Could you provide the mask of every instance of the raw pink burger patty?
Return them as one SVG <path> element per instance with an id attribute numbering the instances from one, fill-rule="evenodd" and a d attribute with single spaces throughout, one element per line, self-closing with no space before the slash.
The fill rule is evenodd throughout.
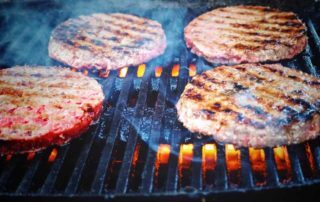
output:
<path id="1" fill-rule="evenodd" d="M 61 145 L 65 144 L 74 138 L 80 136 L 99 115 L 102 108 L 102 104 L 104 97 L 101 87 L 97 81 L 80 73 L 74 72 L 66 68 L 56 67 L 42 67 L 16 66 L 16 67 L 0 70 L 0 154 L 7 154 L 31 152 L 40 150 L 52 145 Z"/>

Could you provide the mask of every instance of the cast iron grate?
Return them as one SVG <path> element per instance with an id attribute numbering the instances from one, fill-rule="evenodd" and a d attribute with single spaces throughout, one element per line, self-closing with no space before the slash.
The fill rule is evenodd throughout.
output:
<path id="1" fill-rule="evenodd" d="M 214 66 L 190 53 L 183 44 L 182 28 L 194 17 L 208 9 L 206 6 L 193 9 L 179 6 L 172 8 L 156 8 L 144 11 L 144 15 L 158 20 L 164 24 L 166 33 L 176 43 L 170 43 L 166 54 L 146 64 L 110 72 L 88 71 L 84 70 L 83 73 L 95 77 L 103 87 L 106 99 L 101 117 L 82 137 L 63 147 L 53 147 L 41 152 L 22 155 L 2 156 L 0 160 L 0 197 L 33 197 L 86 196 L 96 197 L 151 196 L 197 194 L 212 194 L 258 190 L 278 189 L 320 184 L 320 147 L 318 139 L 298 145 L 261 149 L 237 149 L 230 145 L 219 145 L 209 138 L 198 138 L 196 134 L 192 134 L 178 122 L 174 105 L 182 92 L 185 85 L 194 75 Z M 43 12 L 40 7 L 32 7 L 25 10 L 8 6 L 1 16 L 0 64 L 4 67 L 20 64 L 60 65 L 48 58 L 46 50 L 48 38 L 53 27 L 58 23 L 76 14 L 70 11 L 71 7 L 64 8 L 54 7 Z M 318 21 L 320 16 L 304 17 L 308 28 L 309 44 L 304 52 L 293 60 L 283 61 L 284 65 L 301 70 L 319 77 L 320 73 L 320 46 Z M 30 16 L 29 21 L 24 24 L 20 21 L 26 15 Z M 15 8 L 24 12 L 9 16 Z M 131 12 L 139 15 L 142 10 L 132 8 Z M 116 8 L 102 7 L 106 11 L 112 11 Z M 164 12 L 169 13 L 164 17 L 158 17 Z"/>

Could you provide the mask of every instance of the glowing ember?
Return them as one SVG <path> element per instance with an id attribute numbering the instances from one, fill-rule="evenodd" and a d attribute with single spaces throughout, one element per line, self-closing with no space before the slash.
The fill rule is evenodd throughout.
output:
<path id="1" fill-rule="evenodd" d="M 29 161 L 31 160 L 34 159 L 36 153 L 34 152 L 30 152 L 29 154 L 28 152 L 27 159 Z"/>
<path id="2" fill-rule="evenodd" d="M 179 64 L 174 64 L 176 65 L 173 65 L 171 75 L 173 76 L 171 77 L 175 77 L 179 76 L 180 66 Z"/>
<path id="3" fill-rule="evenodd" d="M 12 155 L 7 155 L 6 157 L 6 161 L 10 161 L 12 159 Z"/>
<path id="4" fill-rule="evenodd" d="M 312 172 L 315 173 L 316 173 L 316 167 L 314 158 L 312 154 L 311 148 L 309 144 L 310 143 L 307 143 L 305 149 L 306 147 L 306 153 L 309 164 Z"/>
<path id="5" fill-rule="evenodd" d="M 137 77 L 141 78 L 141 76 L 142 78 L 145 72 L 146 65 L 144 64 L 142 64 L 138 66 L 137 75 Z"/>
<path id="6" fill-rule="evenodd" d="M 82 74 L 83 73 L 84 76 L 85 74 L 87 77 L 88 74 L 88 70 L 83 70 Z"/>
<path id="7" fill-rule="evenodd" d="M 161 76 L 162 72 L 162 67 L 156 67 L 155 72 L 154 73 L 155 77 L 159 78 Z"/>
<path id="8" fill-rule="evenodd" d="M 160 164 L 166 164 L 168 163 L 171 150 L 171 149 L 170 145 L 162 144 L 160 144 L 158 149 L 157 158 L 157 162 Z"/>
<path id="9" fill-rule="evenodd" d="M 127 74 L 128 68 L 129 67 L 125 67 L 121 69 L 120 69 L 119 73 L 119 77 L 121 78 L 125 78 Z"/>
<path id="10" fill-rule="evenodd" d="M 194 148 L 193 144 L 184 144 L 180 146 L 179 161 L 179 168 L 183 169 L 187 169 L 190 168 L 191 163 L 193 156 L 193 148 Z"/>
<path id="11" fill-rule="evenodd" d="M 291 165 L 287 149 L 285 146 L 280 146 L 273 149 L 274 153 L 274 157 L 277 169 L 279 173 L 280 178 L 281 177 L 283 182 L 286 182 L 292 178 L 291 171 Z"/>
<path id="12" fill-rule="evenodd" d="M 100 70 L 99 73 L 99 77 L 103 78 L 107 78 L 109 76 L 110 72 L 109 70 Z"/>
<path id="13" fill-rule="evenodd" d="M 217 149 L 215 144 L 207 144 L 202 147 L 202 167 L 204 172 L 210 170 L 214 170 L 216 166 L 217 158 Z"/>
<path id="14" fill-rule="evenodd" d="M 197 74 L 196 65 L 194 64 L 190 64 L 189 67 L 189 77 L 192 77 L 196 75 Z"/>
<path id="15" fill-rule="evenodd" d="M 51 152 L 48 158 L 48 162 L 50 162 L 50 163 L 55 161 L 55 160 L 57 156 L 58 152 L 56 148 L 54 148 Z"/>
<path id="16" fill-rule="evenodd" d="M 241 161 L 241 154 L 240 150 L 236 149 L 235 148 L 233 145 L 229 144 L 228 143 L 225 147 L 226 157 L 226 163 L 229 179 L 229 181 L 233 184 L 238 184 L 240 183 L 240 179 Z"/>
<path id="17" fill-rule="evenodd" d="M 138 162 L 139 157 L 139 153 L 141 145 L 142 144 L 137 144 L 133 154 L 132 165 L 133 168 L 135 168 Z"/>
<path id="18" fill-rule="evenodd" d="M 225 148 L 226 150 L 226 154 L 227 170 L 230 171 L 240 170 L 241 166 L 241 155 L 240 150 L 235 149 L 233 145 L 229 144 L 227 144 Z"/>
<path id="19" fill-rule="evenodd" d="M 157 77 L 157 78 L 161 76 L 163 70 L 162 67 L 159 66 L 155 68 L 155 77 Z"/>
<path id="20" fill-rule="evenodd" d="M 265 157 L 265 153 L 263 149 L 259 149 L 249 148 L 249 157 L 250 161 L 254 176 L 255 176 L 257 185 L 264 185 L 266 182 L 266 166 Z"/>

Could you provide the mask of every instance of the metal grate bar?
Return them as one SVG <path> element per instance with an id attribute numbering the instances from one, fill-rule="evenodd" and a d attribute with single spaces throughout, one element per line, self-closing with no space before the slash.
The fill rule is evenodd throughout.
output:
<path id="1" fill-rule="evenodd" d="M 320 147 L 319 146 L 315 148 L 314 151 L 314 156 L 318 171 L 320 170 Z"/>
<path id="2" fill-rule="evenodd" d="M 106 143 L 102 150 L 102 151 L 94 180 L 93 181 L 93 185 L 91 191 L 91 192 L 96 193 L 101 193 L 103 189 L 104 185 L 104 181 L 106 174 L 106 170 L 110 161 L 112 152 L 114 145 L 114 143 L 117 137 L 121 115 L 122 112 L 125 108 L 127 104 L 127 101 L 129 93 L 130 86 L 132 82 L 133 76 L 132 72 L 128 72 L 128 74 L 122 86 L 114 114 L 107 139 L 106 138 Z"/>
<path id="3" fill-rule="evenodd" d="M 227 175 L 226 170 L 225 150 L 224 146 L 220 145 L 218 145 L 217 148 L 218 152 L 217 157 L 217 163 L 215 175 L 215 184 L 217 188 L 222 189 L 227 189 L 228 187 Z"/>
<path id="4" fill-rule="evenodd" d="M 40 162 L 43 157 L 43 153 L 39 154 L 38 153 L 32 161 L 32 163 L 28 168 L 28 169 L 20 183 L 16 191 L 16 193 L 20 194 L 27 193 L 29 189 L 32 182 L 32 180 L 37 169 L 38 169 Z"/>
<path id="5" fill-rule="evenodd" d="M 318 76 L 317 73 L 316 69 L 313 65 L 310 57 L 308 56 L 302 56 L 304 65 L 306 66 L 311 74 L 317 77 Z"/>
<path id="6" fill-rule="evenodd" d="M 180 128 L 176 126 L 174 126 L 174 127 L 171 133 L 172 135 L 172 140 L 171 144 L 172 152 L 173 150 L 176 154 L 171 154 L 169 160 L 168 170 L 168 174 L 166 182 L 166 191 L 172 192 L 177 190 L 178 180 L 178 169 L 177 171 L 178 165 L 178 160 L 177 155 L 178 153 L 179 155 L 180 147 L 180 140 L 182 135 L 181 132 Z M 177 121 L 176 123 L 175 125 L 177 124 Z"/>
<path id="7" fill-rule="evenodd" d="M 116 192 L 121 193 L 126 193 L 129 178 L 130 170 L 132 163 L 134 151 L 137 143 L 138 135 L 140 131 L 141 124 L 141 120 L 140 119 L 144 112 L 144 107 L 146 102 L 148 90 L 148 84 L 149 84 L 147 76 L 144 76 L 142 80 L 141 85 L 139 96 L 138 98 L 134 116 L 132 121 L 136 124 L 136 120 L 140 120 L 138 124 L 138 126 L 137 133 L 134 132 L 132 126 L 131 126 L 130 130 L 130 134 L 128 140 L 126 144 L 126 148 L 121 168 L 119 174 L 117 183 L 116 188 Z"/>
<path id="8" fill-rule="evenodd" d="M 61 168 L 64 161 L 65 161 L 70 145 L 66 145 L 68 146 L 61 147 L 58 152 L 58 156 L 56 160 L 55 160 L 53 164 L 50 172 L 47 176 L 39 192 L 42 194 L 50 193 L 52 192 L 56 181 Z"/>
<path id="9" fill-rule="evenodd" d="M 241 176 L 242 174 L 241 183 L 242 187 L 244 187 L 248 188 L 253 187 L 253 179 L 251 166 L 249 158 L 249 153 L 248 149 L 242 149 L 241 152 Z"/>
<path id="10" fill-rule="evenodd" d="M 314 26 L 314 24 L 310 18 L 307 21 L 307 25 L 311 34 L 311 38 L 312 38 L 317 48 L 317 50 L 320 50 L 320 38 Z"/>
<path id="11" fill-rule="evenodd" d="M 199 143 L 195 142 L 194 145 L 194 155 L 193 160 L 194 158 L 192 165 L 192 176 L 191 183 L 192 187 L 196 189 L 197 190 L 201 190 L 202 188 L 202 175 L 201 164 L 201 160 L 200 162 L 202 155 L 201 157 L 202 151 L 201 153 L 202 145 Z"/>
<path id="12" fill-rule="evenodd" d="M 73 171 L 66 188 L 65 191 L 65 193 L 75 193 L 78 187 L 85 164 L 94 139 L 95 137 L 95 135 L 90 135 L 92 136 L 86 136 L 82 141 L 86 142 L 83 147 L 80 151 L 79 157 Z M 96 126 L 90 130 L 94 131 L 89 133 L 93 134 L 99 134 L 98 132 L 99 128 L 100 127 Z"/>
<path id="13" fill-rule="evenodd" d="M 279 176 L 278 176 L 273 155 L 273 152 L 271 148 L 267 148 L 265 149 L 266 161 L 267 179 L 267 184 L 270 186 L 278 186 L 279 184 Z"/>
<path id="14" fill-rule="evenodd" d="M 12 158 L 14 159 L 9 160 L 11 161 L 9 162 L 5 162 L 6 165 L 4 166 L 3 171 L 1 174 L 0 179 L 0 190 L 6 190 L 6 186 L 5 188 L 6 183 L 9 179 L 9 178 L 14 170 L 19 164 L 19 163 L 23 161 L 24 156 L 16 156 Z"/>
<path id="15" fill-rule="evenodd" d="M 145 193 L 149 193 L 152 191 L 154 164 L 156 156 L 156 151 L 152 150 L 158 148 L 159 141 L 161 128 L 161 122 L 163 115 L 165 107 L 165 100 L 167 92 L 168 85 L 166 85 L 168 81 L 167 80 L 167 76 L 166 74 L 161 78 L 163 82 L 160 82 L 160 86 L 159 89 L 166 89 L 163 91 L 159 91 L 158 100 L 157 98 L 154 117 L 152 118 L 152 122 L 153 124 L 151 129 L 151 133 L 149 141 L 149 145 L 152 145 L 153 148 L 149 148 L 146 160 L 144 169 L 142 175 L 142 179 L 141 192 Z"/>
<path id="16" fill-rule="evenodd" d="M 296 151 L 296 146 L 294 145 L 295 146 L 290 146 L 288 147 L 288 151 L 290 154 L 291 165 L 292 167 L 293 176 L 296 182 L 301 183 L 305 182 L 304 181 L 304 177 L 303 174 L 299 160 L 298 155 Z"/>

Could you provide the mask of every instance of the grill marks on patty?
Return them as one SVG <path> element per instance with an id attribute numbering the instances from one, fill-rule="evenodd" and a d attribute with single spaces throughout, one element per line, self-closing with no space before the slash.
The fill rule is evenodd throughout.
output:
<path id="1" fill-rule="evenodd" d="M 140 28 L 134 24 L 127 24 L 122 21 L 118 19 L 114 19 L 115 16 L 102 15 L 93 15 L 91 19 L 83 18 L 89 22 L 82 22 L 77 19 L 71 20 L 65 25 L 64 25 L 59 29 L 63 31 L 61 32 L 56 32 L 58 36 L 53 36 L 58 39 L 62 39 L 63 41 L 67 41 L 70 45 L 74 45 L 83 49 L 88 49 L 92 51 L 99 50 L 104 50 L 108 51 L 113 50 L 123 50 L 126 48 L 136 49 L 141 47 L 144 43 L 153 43 L 153 37 L 157 35 L 157 33 L 146 29 Z M 94 30 L 97 30 L 97 32 L 106 32 L 106 36 L 100 36 L 96 34 Z M 122 37 L 128 38 L 129 39 L 128 43 L 124 44 L 121 43 Z M 90 24 L 89 21 L 94 20 L 97 22 L 94 24 Z M 75 33 L 70 35 L 68 31 L 67 32 L 62 32 L 68 29 L 71 33 Z M 70 30 L 68 24 L 72 24 L 73 26 Z M 153 46 L 146 46 L 146 50 Z M 127 18 L 119 18 L 126 21 L 127 21 Z M 155 28 L 156 30 L 161 29 L 160 25 L 159 27 Z"/>
<path id="2" fill-rule="evenodd" d="M 306 27 L 293 12 L 284 12 L 274 9 L 270 9 L 265 7 L 255 6 L 234 6 L 232 7 L 219 8 L 204 14 L 193 20 L 185 29 L 185 37 L 187 42 L 187 46 L 196 53 L 204 57 L 211 62 L 233 63 L 252 62 L 258 62 L 270 60 L 274 61 L 281 59 L 290 58 L 302 51 L 306 44 Z M 273 55 L 269 52 L 270 50 L 274 51 Z M 225 58 L 221 61 L 218 59 Z"/>
<path id="3" fill-rule="evenodd" d="M 319 107 L 316 107 L 314 103 L 320 99 L 319 91 L 320 87 L 307 85 L 318 80 L 286 68 L 284 69 L 279 65 L 240 65 L 231 67 L 227 66 L 220 67 L 213 70 L 207 71 L 196 77 L 190 82 L 181 98 L 195 102 L 199 105 L 199 112 L 194 112 L 200 115 L 210 113 L 207 117 L 213 120 L 215 115 L 230 117 L 240 124 L 248 124 L 258 129 L 263 129 L 268 125 L 272 125 L 276 126 L 285 124 L 289 124 L 295 121 L 305 121 L 311 118 L 314 113 L 319 113 Z M 300 91 L 299 95 L 292 95 L 292 91 Z M 311 91 L 306 91 L 307 87 Z M 313 96 L 308 95 L 312 92 Z"/>
<path id="4" fill-rule="evenodd" d="M 85 124 L 86 120 L 93 119 L 99 111 L 92 110 L 100 110 L 97 106 L 101 105 L 103 98 L 102 90 L 96 81 L 90 78 L 63 68 L 17 67 L 6 69 L 0 71 L 0 93 L 1 101 L 0 110 L 0 123 L 1 127 L 0 134 L 0 139 L 13 141 L 26 139 L 33 141 L 31 138 L 38 138 L 49 133 L 55 133 L 82 126 L 80 124 Z M 65 142 L 71 138 L 65 137 Z M 4 150 L 0 146 L 0 153 Z M 36 150 L 41 148 L 33 148 Z"/>
<path id="5" fill-rule="evenodd" d="M 317 137 L 320 131 L 320 90 L 319 79 L 307 74 L 291 69 L 284 67 L 279 64 L 243 64 L 232 66 L 222 66 L 206 71 L 199 75 L 195 76 L 185 88 L 176 106 L 179 119 L 190 131 L 212 136 L 218 141 L 246 147 L 250 146 L 257 147 L 274 146 L 288 144 L 296 144 Z"/>
<path id="6" fill-rule="evenodd" d="M 143 18 L 130 15 L 117 13 L 109 14 L 104 14 L 93 14 L 89 16 L 81 16 L 77 18 L 70 19 L 56 27 L 52 34 L 49 46 L 49 55 L 54 58 L 60 60 L 76 67 L 81 66 L 81 64 L 72 64 L 75 57 L 79 57 L 80 53 L 73 53 L 78 49 L 91 52 L 93 56 L 91 57 L 99 57 L 91 61 L 94 63 L 104 63 L 99 66 L 107 66 L 107 69 L 115 69 L 131 65 L 135 65 L 146 62 L 154 57 L 163 53 L 166 46 L 166 40 L 164 32 L 161 25 L 157 22 Z M 61 43 L 72 47 L 67 49 L 73 55 L 73 59 L 55 52 L 56 50 L 51 50 L 55 43 Z M 124 65 L 124 58 L 127 58 L 128 64 Z M 108 59 L 113 64 L 105 64 Z M 76 58 L 76 60 L 82 60 L 82 58 Z"/>

